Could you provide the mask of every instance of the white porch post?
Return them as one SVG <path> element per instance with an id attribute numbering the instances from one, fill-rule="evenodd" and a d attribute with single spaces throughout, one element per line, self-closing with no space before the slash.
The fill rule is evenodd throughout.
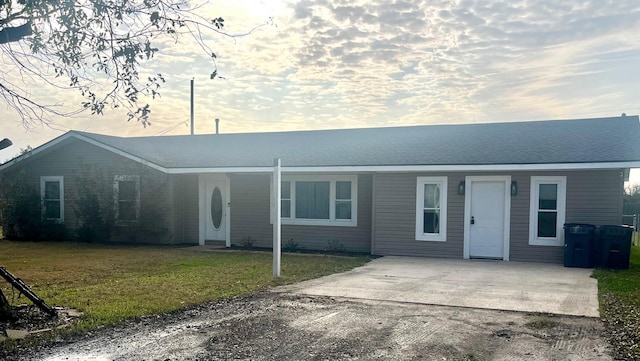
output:
<path id="1" fill-rule="evenodd" d="M 273 179 L 275 207 L 275 218 L 273 224 L 273 278 L 280 278 L 281 262 L 281 161 L 278 157 L 274 162 Z"/>

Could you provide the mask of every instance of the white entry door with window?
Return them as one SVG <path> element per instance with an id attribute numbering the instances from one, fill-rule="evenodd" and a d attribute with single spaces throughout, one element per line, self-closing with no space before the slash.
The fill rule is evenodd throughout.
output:
<path id="1" fill-rule="evenodd" d="M 465 210 L 465 258 L 483 258 L 508 260 L 509 241 L 510 193 L 510 177 L 467 177 L 466 181 Z"/>
<path id="2" fill-rule="evenodd" d="M 208 176 L 201 176 L 200 181 L 200 210 L 201 232 L 200 243 L 204 245 L 204 241 L 226 241 L 228 247 L 227 217 L 228 217 L 228 180 L 226 177 Z"/>

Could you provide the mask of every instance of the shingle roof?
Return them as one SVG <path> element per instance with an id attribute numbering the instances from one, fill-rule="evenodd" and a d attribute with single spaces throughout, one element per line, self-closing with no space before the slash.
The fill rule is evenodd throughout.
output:
<path id="1" fill-rule="evenodd" d="M 167 168 L 258 167 L 272 166 L 274 158 L 279 158 L 289 167 L 445 165 L 478 165 L 623 162 L 640 161 L 640 125 L 638 116 L 573 120 L 447 125 L 435 125 L 381 128 L 280 132 L 144 137 L 116 137 L 83 132 L 73 132 Z"/>

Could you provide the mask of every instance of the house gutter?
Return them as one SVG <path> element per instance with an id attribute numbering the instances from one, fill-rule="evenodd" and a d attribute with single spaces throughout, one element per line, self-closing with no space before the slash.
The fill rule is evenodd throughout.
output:
<path id="1" fill-rule="evenodd" d="M 588 163 L 560 163 L 538 164 L 506 164 L 484 165 L 429 165 L 385 166 L 330 166 L 308 167 L 282 167 L 282 172 L 293 173 L 346 173 L 369 172 L 389 173 L 410 172 L 435 172 L 488 171 L 503 171 L 572 170 L 607 169 L 636 168 L 640 168 L 640 161 L 634 161 L 630 162 L 610 162 Z M 271 173 L 274 167 L 189 167 L 187 168 L 164 168 L 164 172 L 171 174 L 214 173 Z"/>

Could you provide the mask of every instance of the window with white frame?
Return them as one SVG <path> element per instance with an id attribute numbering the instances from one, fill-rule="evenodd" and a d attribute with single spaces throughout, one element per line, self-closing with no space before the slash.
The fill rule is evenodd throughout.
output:
<path id="1" fill-rule="evenodd" d="M 114 177 L 114 205 L 115 219 L 117 224 L 124 225 L 137 222 L 139 217 L 140 197 L 140 178 L 136 175 L 118 175 Z"/>
<path id="2" fill-rule="evenodd" d="M 357 226 L 357 176 L 284 176 L 281 185 L 281 216 L 283 224 L 308 225 L 351 226 Z"/>
<path id="3" fill-rule="evenodd" d="M 429 241 L 446 241 L 447 213 L 447 177 L 417 177 L 416 202 L 416 240 Z"/>
<path id="4" fill-rule="evenodd" d="M 565 220 L 566 194 L 566 176 L 532 176 L 531 180 L 530 203 L 530 222 L 529 226 L 530 230 L 529 245 L 556 246 L 563 246 L 563 227 Z"/>
<path id="5" fill-rule="evenodd" d="M 335 218 L 338 220 L 350 220 L 352 212 L 351 213 L 352 205 L 352 194 L 351 190 L 352 182 L 350 181 L 336 181 L 335 185 L 336 189 L 335 212 Z"/>
<path id="6" fill-rule="evenodd" d="M 281 218 L 291 218 L 291 181 L 281 181 Z"/>
<path id="7" fill-rule="evenodd" d="M 64 222 L 64 181 L 63 176 L 44 176 L 40 178 L 40 184 L 42 204 L 42 214 L 44 219 L 53 221 Z"/>

